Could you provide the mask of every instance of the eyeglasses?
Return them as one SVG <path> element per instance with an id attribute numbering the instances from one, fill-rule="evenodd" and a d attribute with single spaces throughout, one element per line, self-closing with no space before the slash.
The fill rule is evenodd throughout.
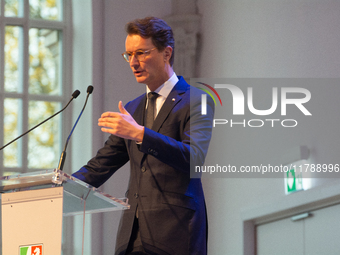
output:
<path id="1" fill-rule="evenodd" d="M 155 48 L 148 50 L 138 50 L 134 52 L 126 52 L 122 53 L 123 58 L 129 63 L 131 60 L 133 55 L 139 61 L 144 61 L 146 57 L 150 54 L 150 52 L 156 49 L 156 46 Z"/>

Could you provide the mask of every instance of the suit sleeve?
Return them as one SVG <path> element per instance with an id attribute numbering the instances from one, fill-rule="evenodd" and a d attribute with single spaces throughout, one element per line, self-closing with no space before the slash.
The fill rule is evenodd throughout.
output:
<path id="1" fill-rule="evenodd" d="M 87 165 L 83 166 L 80 170 L 74 173 L 73 176 L 95 187 L 99 187 L 107 180 L 122 166 L 129 161 L 129 158 L 124 139 L 111 135 L 105 144 L 103 148 L 98 151 L 96 156 L 89 161 L 88 161 Z"/>
<path id="2" fill-rule="evenodd" d="M 140 151 L 151 155 L 166 164 L 176 169 L 177 170 L 189 173 L 190 167 L 194 167 L 196 165 L 203 165 L 208 149 L 211 137 L 214 111 L 214 104 L 210 97 L 208 97 L 207 110 L 207 115 L 201 115 L 201 106 L 200 95 L 198 95 L 184 108 L 185 114 L 181 124 L 180 137 L 178 138 L 172 137 L 165 135 L 160 132 L 159 133 L 145 127 L 143 141 L 140 147 Z"/>

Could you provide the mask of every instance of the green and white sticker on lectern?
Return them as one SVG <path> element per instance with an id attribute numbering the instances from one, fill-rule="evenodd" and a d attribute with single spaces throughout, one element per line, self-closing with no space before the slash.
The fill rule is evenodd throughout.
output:
<path id="1" fill-rule="evenodd" d="M 41 244 L 33 244 L 35 245 L 30 245 L 20 246 L 19 249 L 19 255 L 43 255 L 43 245 Z"/>

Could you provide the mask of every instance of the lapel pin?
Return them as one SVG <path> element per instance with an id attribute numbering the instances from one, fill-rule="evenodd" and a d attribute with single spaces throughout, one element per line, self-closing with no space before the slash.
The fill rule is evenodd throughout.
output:
<path id="1" fill-rule="evenodd" d="M 172 98 L 173 103 L 176 99 L 174 98 Z"/>

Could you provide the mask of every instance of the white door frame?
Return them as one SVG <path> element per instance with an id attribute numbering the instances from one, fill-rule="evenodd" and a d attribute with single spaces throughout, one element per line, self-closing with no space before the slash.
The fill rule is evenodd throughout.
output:
<path id="1" fill-rule="evenodd" d="M 318 209 L 340 203 L 340 180 L 335 180 L 335 181 L 325 185 L 315 187 L 311 189 L 290 194 L 274 201 L 254 208 L 242 209 L 241 216 L 243 223 L 243 255 L 256 255 L 256 225 L 262 224 L 278 220 Z"/>

